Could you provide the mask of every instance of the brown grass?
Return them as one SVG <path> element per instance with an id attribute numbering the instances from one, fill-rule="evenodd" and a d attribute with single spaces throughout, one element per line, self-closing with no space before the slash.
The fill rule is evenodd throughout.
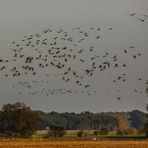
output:
<path id="1" fill-rule="evenodd" d="M 126 141 L 128 140 L 122 141 L 109 140 L 95 141 L 90 141 L 70 140 L 45 140 L 41 139 L 36 140 L 30 139 L 31 140 L 21 139 L 0 139 L 0 148 L 148 148 L 148 140 L 138 140 L 134 141 L 132 140 Z"/>

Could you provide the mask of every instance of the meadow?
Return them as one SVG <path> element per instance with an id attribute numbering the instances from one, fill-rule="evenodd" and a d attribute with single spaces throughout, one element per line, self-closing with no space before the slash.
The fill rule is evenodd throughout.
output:
<path id="1" fill-rule="evenodd" d="M 148 140 L 100 140 L 96 141 L 90 140 L 83 140 L 65 139 L 67 140 L 63 139 L 52 140 L 40 139 L 0 139 L 0 148 L 148 148 Z"/>

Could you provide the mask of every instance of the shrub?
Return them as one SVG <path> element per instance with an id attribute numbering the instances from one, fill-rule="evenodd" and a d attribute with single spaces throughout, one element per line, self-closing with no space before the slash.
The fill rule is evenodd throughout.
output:
<path id="1" fill-rule="evenodd" d="M 141 135 L 145 133 L 145 130 L 143 129 L 138 129 L 137 132 L 138 135 Z"/>
<path id="2" fill-rule="evenodd" d="M 136 129 L 131 127 L 132 128 L 127 129 L 123 131 L 125 135 L 136 135 L 137 134 L 137 130 Z"/>
<path id="3" fill-rule="evenodd" d="M 82 137 L 84 133 L 82 129 L 81 132 L 80 130 L 77 134 L 77 137 Z"/>
<path id="4" fill-rule="evenodd" d="M 95 136 L 98 136 L 99 134 L 99 130 L 98 132 L 97 130 L 93 132 L 94 137 Z"/>
<path id="5" fill-rule="evenodd" d="M 117 129 L 116 134 L 119 135 L 123 135 L 123 132 L 119 129 Z"/>
<path id="6" fill-rule="evenodd" d="M 101 128 L 99 132 L 101 136 L 102 135 L 107 135 L 107 134 L 109 131 L 105 128 Z"/>
<path id="7" fill-rule="evenodd" d="M 65 135 L 65 131 L 63 127 L 57 126 L 54 126 L 50 127 L 50 129 L 48 133 L 48 137 L 63 137 Z"/>

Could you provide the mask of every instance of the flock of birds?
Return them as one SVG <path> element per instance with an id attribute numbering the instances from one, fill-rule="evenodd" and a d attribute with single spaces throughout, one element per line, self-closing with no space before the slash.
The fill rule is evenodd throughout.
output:
<path id="1" fill-rule="evenodd" d="M 141 22 L 145 22 L 148 18 L 148 15 L 145 14 L 139 15 L 138 16 L 136 12 L 130 13 L 128 11 L 128 15 L 130 15 L 130 16 L 135 18 L 136 19 Z"/>
<path id="2" fill-rule="evenodd" d="M 23 91 L 27 89 L 27 95 L 39 95 L 39 94 L 48 96 L 50 95 L 73 94 L 79 93 L 89 95 L 96 95 L 97 91 L 93 87 L 93 82 L 102 72 L 104 76 L 105 75 L 110 75 L 112 80 L 113 85 L 117 83 L 126 83 L 127 81 L 128 70 L 129 66 L 127 61 L 121 60 L 121 55 L 127 57 L 135 62 L 142 56 L 141 50 L 139 50 L 134 46 L 127 47 L 126 49 L 120 49 L 120 53 L 113 53 L 110 49 L 100 53 L 99 44 L 103 37 L 103 29 L 99 27 L 91 27 L 84 30 L 79 27 L 74 27 L 69 32 L 63 29 L 59 29 L 55 30 L 50 28 L 43 29 L 40 33 L 33 34 L 24 36 L 21 40 L 12 42 L 9 57 L 8 59 L 0 58 L 0 70 L 1 74 L 7 78 L 14 79 L 16 82 L 13 86 L 14 89 L 19 90 L 19 87 L 24 87 Z M 131 16 L 136 18 L 142 22 L 143 22 L 148 18 L 147 14 L 140 17 L 135 15 L 137 13 L 127 13 Z M 106 29 L 106 32 L 110 33 L 114 29 L 111 27 Z M 61 89 L 56 83 L 60 81 L 63 87 Z M 136 93 L 143 93 L 136 89 L 132 90 Z M 119 100 L 123 97 L 117 96 L 115 99 Z M 77 87 L 79 90 L 74 90 L 73 86 Z M 24 93 L 20 91 L 18 93 L 20 96 Z M 137 81 L 142 81 L 142 78 L 138 78 Z M 116 76 L 112 73 L 116 71 Z M 97 45 L 95 47 L 94 41 Z M 55 90 L 53 85 L 55 84 Z"/>

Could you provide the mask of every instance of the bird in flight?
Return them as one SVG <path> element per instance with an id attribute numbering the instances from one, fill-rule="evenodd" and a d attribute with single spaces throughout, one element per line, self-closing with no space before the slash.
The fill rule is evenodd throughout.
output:
<path id="1" fill-rule="evenodd" d="M 127 13 L 131 16 L 135 16 L 136 14 L 136 12 L 132 13 L 128 13 L 130 12 Z"/>
<path id="2" fill-rule="evenodd" d="M 144 20 L 146 19 L 144 19 L 137 17 L 136 18 L 142 22 L 146 21 Z"/>
<path id="3" fill-rule="evenodd" d="M 127 61 L 123 61 L 122 56 L 130 57 L 130 60 L 134 58 L 135 63 L 139 57 L 143 55 L 133 46 L 123 48 L 117 53 L 110 52 L 109 50 L 104 50 L 102 54 L 99 50 L 98 40 L 101 38 L 100 43 L 103 39 L 103 30 L 105 29 L 100 28 L 90 27 L 84 31 L 81 27 L 72 28 L 72 29 L 70 33 L 64 29 L 52 30 L 48 28 L 39 33 L 26 36 L 21 40 L 13 42 L 11 50 L 12 56 L 9 60 L 0 58 L 0 71 L 7 78 L 12 78 L 16 81 L 20 78 L 26 80 L 26 82 L 16 83 L 16 85 L 24 87 L 28 90 L 30 95 L 44 94 L 45 96 L 52 95 L 78 93 L 78 91 L 73 90 L 75 85 L 79 90 L 79 91 L 90 96 L 94 92 L 97 90 L 93 90 L 93 84 L 97 77 L 99 81 L 99 75 L 109 75 L 111 84 L 115 85 L 117 84 L 128 83 L 127 76 L 122 74 L 122 70 L 126 70 L 127 75 L 129 66 Z M 54 89 L 52 85 L 49 87 L 48 85 L 56 82 L 71 88 L 67 90 L 60 88 L 61 89 L 56 88 Z M 37 83 L 28 82 L 30 77 L 35 79 Z M 43 81 L 39 81 L 40 76 L 41 77 L 40 73 L 45 73 L 41 76 Z M 137 13 L 130 13 L 130 16 L 135 16 Z M 40 88 L 41 90 L 37 90 L 33 91 L 33 88 Z M 106 30 L 114 30 L 111 26 Z M 49 88 L 48 90 L 42 89 L 42 87 Z M 120 97 L 116 97 L 117 101 L 121 99 Z M 49 83 L 50 79 L 54 80 Z M 14 88 L 19 91 L 18 87 Z M 106 31 L 109 33 L 114 31 Z M 115 78 L 111 78 L 114 74 Z M 46 85 L 40 85 L 41 83 Z M 90 89 L 92 89 L 92 93 L 91 93 Z M 100 36 L 100 31 L 102 31 Z"/>

